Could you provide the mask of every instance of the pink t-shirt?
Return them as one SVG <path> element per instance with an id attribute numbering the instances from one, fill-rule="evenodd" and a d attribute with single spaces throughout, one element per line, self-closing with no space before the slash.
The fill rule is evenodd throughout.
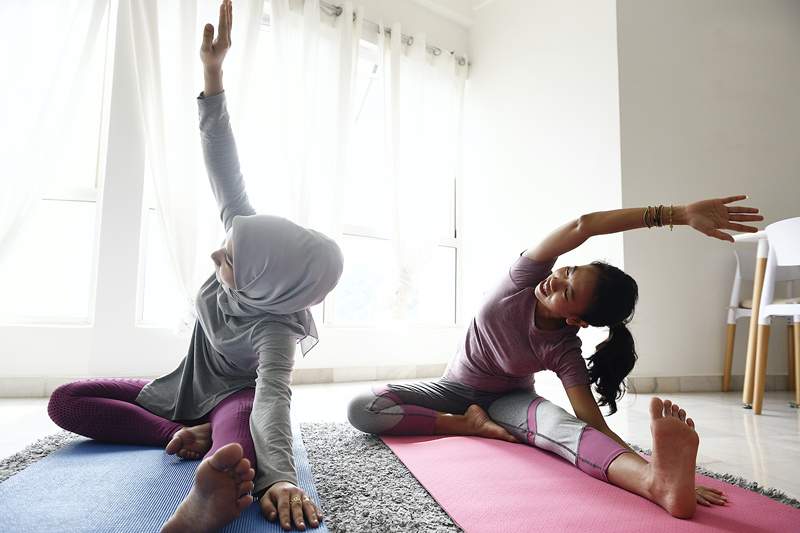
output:
<path id="1" fill-rule="evenodd" d="M 566 388 L 590 383 L 585 362 L 581 354 L 581 342 L 577 334 L 579 327 L 566 326 L 558 330 L 542 330 L 535 325 L 534 312 L 537 302 L 534 289 L 539 282 L 550 275 L 554 261 L 540 262 L 521 256 L 511 267 L 508 273 L 491 293 L 470 325 L 465 340 L 448 366 L 444 378 L 484 391 L 503 392 L 521 388 L 530 389 L 533 384 L 533 373 L 544 370 L 553 370 Z"/>

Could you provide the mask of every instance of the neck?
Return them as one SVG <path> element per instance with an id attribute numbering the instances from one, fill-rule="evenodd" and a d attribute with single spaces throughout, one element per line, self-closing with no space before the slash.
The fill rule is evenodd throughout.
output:
<path id="1" fill-rule="evenodd" d="M 553 314 L 545 307 L 540 304 L 537 299 L 537 304 L 534 310 L 534 320 L 537 327 L 546 330 L 555 330 L 563 328 L 566 324 L 566 320 L 562 317 Z"/>

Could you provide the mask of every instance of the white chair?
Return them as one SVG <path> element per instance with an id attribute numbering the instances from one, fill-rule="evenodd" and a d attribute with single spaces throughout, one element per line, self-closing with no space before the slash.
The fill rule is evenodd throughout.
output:
<path id="1" fill-rule="evenodd" d="M 793 318 L 794 330 L 794 362 L 795 400 L 793 408 L 800 404 L 800 303 L 779 303 L 774 298 L 775 285 L 779 278 L 779 266 L 783 272 L 791 272 L 790 276 L 800 277 L 800 216 L 771 224 L 766 228 L 769 244 L 769 250 L 758 318 L 758 334 L 753 407 L 755 414 L 761 414 L 766 378 L 766 368 L 771 320 L 772 316 L 785 316 Z"/>
<path id="2" fill-rule="evenodd" d="M 756 277 L 757 241 L 738 239 L 733 249 L 736 262 L 736 270 L 732 286 L 727 316 L 727 323 L 726 348 L 724 362 L 722 391 L 726 392 L 730 390 L 731 377 L 736 326 L 739 319 L 745 317 L 751 317 L 753 313 L 753 298 L 743 298 L 742 291 L 743 284 L 751 286 Z M 795 279 L 795 273 L 792 269 L 778 268 L 776 275 L 776 282 L 786 282 L 786 297 L 773 303 L 800 303 L 800 297 L 795 297 L 794 286 L 795 280 L 800 289 L 800 275 Z M 788 361 L 790 389 L 794 389 L 794 359 L 792 318 L 788 316 Z M 754 326 L 752 330 L 754 337 L 748 344 L 752 344 L 752 350 L 747 350 L 747 357 L 751 359 L 745 367 L 753 372 L 756 353 L 755 349 L 757 330 Z M 745 406 L 750 408 L 752 401 L 752 391 L 744 400 Z M 752 388 L 753 376 L 749 376 L 749 387 Z M 766 255 L 767 251 L 761 251 Z"/>

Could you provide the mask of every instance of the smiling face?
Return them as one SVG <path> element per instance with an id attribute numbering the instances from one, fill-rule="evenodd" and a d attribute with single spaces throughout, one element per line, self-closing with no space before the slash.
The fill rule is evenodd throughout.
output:
<path id="1" fill-rule="evenodd" d="M 233 239 L 229 237 L 222 248 L 216 250 L 211 254 L 211 258 L 215 265 L 218 280 L 230 288 L 235 289 L 236 287 L 233 268 Z"/>
<path id="2" fill-rule="evenodd" d="M 565 319 L 568 324 L 584 327 L 587 323 L 580 318 L 585 315 L 594 299 L 595 288 L 597 283 L 597 270 L 591 265 L 584 265 L 580 266 L 570 266 L 559 268 L 537 285 L 534 290 L 540 311 L 547 317 Z"/>

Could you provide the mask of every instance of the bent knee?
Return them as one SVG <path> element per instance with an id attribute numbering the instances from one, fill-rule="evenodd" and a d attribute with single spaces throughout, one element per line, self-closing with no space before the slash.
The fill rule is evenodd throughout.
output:
<path id="1" fill-rule="evenodd" d="M 50 397 L 47 410 L 49 416 L 53 422 L 63 429 L 72 430 L 75 421 L 73 413 L 75 412 L 74 405 L 77 398 L 76 389 L 76 382 L 62 385 L 55 389 Z"/>
<path id="2" fill-rule="evenodd" d="M 364 391 L 351 400 L 348 406 L 348 419 L 352 426 L 363 432 L 368 433 L 378 434 L 388 429 L 387 424 L 386 415 L 381 411 L 397 406 L 397 402 L 387 394 L 380 390 L 375 389 Z"/>

